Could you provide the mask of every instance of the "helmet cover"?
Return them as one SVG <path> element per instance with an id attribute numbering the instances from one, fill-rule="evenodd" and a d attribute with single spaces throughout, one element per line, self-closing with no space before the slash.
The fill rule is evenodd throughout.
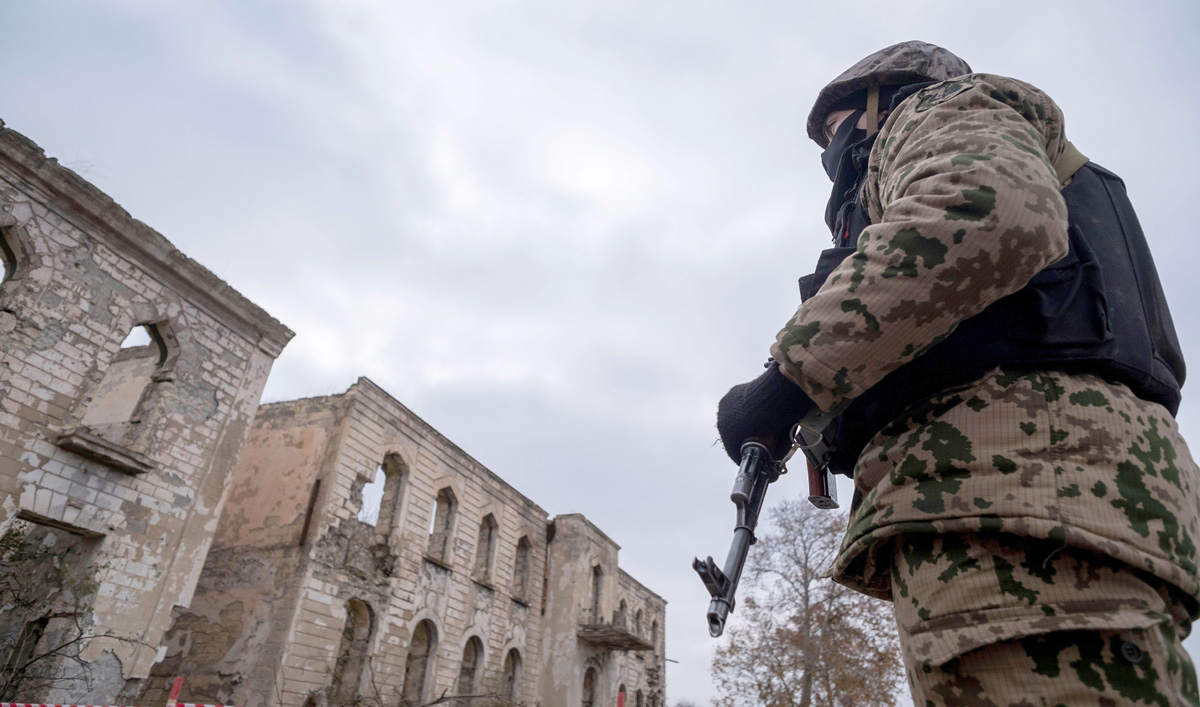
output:
<path id="1" fill-rule="evenodd" d="M 824 149 L 829 145 L 824 133 L 823 122 L 835 104 L 857 92 L 872 86 L 903 85 L 933 81 L 942 81 L 973 72 L 967 63 L 946 49 L 920 41 L 906 41 L 891 46 L 867 56 L 842 73 L 821 90 L 807 120 L 807 134 Z"/>

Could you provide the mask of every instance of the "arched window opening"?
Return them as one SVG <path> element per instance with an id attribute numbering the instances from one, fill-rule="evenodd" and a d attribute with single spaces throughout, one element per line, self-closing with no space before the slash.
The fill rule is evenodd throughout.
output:
<path id="1" fill-rule="evenodd" d="M 653 621 L 651 627 L 651 633 L 650 640 L 654 652 L 657 653 L 659 649 L 658 642 L 658 636 L 659 630 L 658 621 Z"/>
<path id="2" fill-rule="evenodd" d="M 515 554 L 514 572 L 513 595 L 519 600 L 527 602 L 530 570 L 532 555 L 531 545 L 527 536 L 522 536 L 518 541 Z"/>
<path id="3" fill-rule="evenodd" d="M 0 229 L 0 285 L 16 276 L 19 264 L 19 245 L 8 229 Z"/>
<path id="4" fill-rule="evenodd" d="M 387 478 L 383 467 L 381 464 L 377 469 L 373 481 L 364 485 L 362 491 L 362 502 L 357 515 L 358 520 L 370 526 L 377 527 L 382 502 L 387 486 Z"/>
<path id="5" fill-rule="evenodd" d="M 140 324 L 131 329 L 97 387 L 81 421 L 82 425 L 98 436 L 118 444 L 124 443 L 131 425 L 140 423 L 145 401 L 149 398 L 168 353 L 168 348 L 156 325 Z"/>
<path id="6" fill-rule="evenodd" d="M 479 638 L 473 636 L 468 641 L 464 649 L 457 687 L 457 693 L 462 696 L 472 696 L 479 693 L 479 666 L 482 660 L 483 645 Z"/>
<path id="7" fill-rule="evenodd" d="M 627 602 L 623 599 L 619 602 L 619 606 L 613 622 L 615 626 L 623 628 L 626 626 L 627 616 Z"/>
<path id="8" fill-rule="evenodd" d="M 399 455 L 394 453 L 386 455 L 381 466 L 385 479 L 381 500 L 379 505 L 378 522 L 376 526 L 386 537 L 391 534 L 399 521 L 402 505 L 405 501 L 407 480 L 408 480 L 407 467 Z"/>
<path id="9" fill-rule="evenodd" d="M 481 582 L 489 583 L 491 579 L 492 564 L 498 532 L 498 526 L 493 514 L 488 514 L 481 522 L 477 541 L 476 556 L 474 568 L 474 577 Z"/>
<path id="10" fill-rule="evenodd" d="M 132 349 L 151 345 L 154 340 L 145 324 L 134 327 L 122 342 L 120 346 L 121 350 Z"/>
<path id="11" fill-rule="evenodd" d="M 510 703 L 515 701 L 520 691 L 522 660 L 518 650 L 514 648 L 508 652 L 503 666 L 501 690 L 501 698 Z"/>
<path id="12" fill-rule="evenodd" d="M 440 490 L 437 495 L 434 512 L 431 522 L 428 552 L 429 556 L 441 562 L 448 563 L 450 545 L 449 540 L 453 522 L 453 517 L 457 503 L 453 491 L 448 487 Z"/>
<path id="13" fill-rule="evenodd" d="M 358 599 L 351 599 L 346 604 L 346 619 L 340 643 L 338 657 L 335 665 L 332 682 L 332 690 L 335 697 L 339 702 L 350 702 L 359 696 L 364 672 L 367 662 L 367 655 L 374 622 L 373 613 L 368 605 Z"/>
<path id="14" fill-rule="evenodd" d="M 599 565 L 594 565 L 592 569 L 592 588 L 590 612 L 591 616 L 590 623 L 600 623 L 602 615 L 601 612 L 601 593 L 603 573 Z"/>
<path id="15" fill-rule="evenodd" d="M 584 675 L 582 691 L 582 699 L 581 703 L 582 707 L 595 707 L 596 679 L 596 669 L 593 667 L 588 667 Z"/>
<path id="16" fill-rule="evenodd" d="M 640 689 L 635 692 L 635 707 L 645 707 L 643 693 Z"/>
<path id="17" fill-rule="evenodd" d="M 414 630 L 406 660 L 406 668 L 402 692 L 403 704 L 421 704 L 427 697 L 427 684 L 431 683 L 430 677 L 433 673 L 433 659 L 436 654 L 437 634 L 435 626 L 428 620 L 422 620 Z"/>
<path id="18" fill-rule="evenodd" d="M 635 635 L 641 636 L 642 632 L 643 614 L 641 608 L 635 613 L 634 627 L 634 631 Z"/>
<path id="19" fill-rule="evenodd" d="M 625 707 L 626 699 L 626 689 L 624 684 L 619 686 L 617 697 L 617 707 Z"/>

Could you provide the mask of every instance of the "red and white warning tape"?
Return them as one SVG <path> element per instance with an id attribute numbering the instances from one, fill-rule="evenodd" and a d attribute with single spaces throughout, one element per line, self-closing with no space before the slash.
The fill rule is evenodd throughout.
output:
<path id="1" fill-rule="evenodd" d="M 93 706 L 71 705 L 52 705 L 28 703 L 18 703 L 0 702 L 0 707 L 104 707 L 102 706 Z"/>
<path id="2" fill-rule="evenodd" d="M 109 707 L 111 706 L 73 705 L 62 705 L 58 704 L 52 705 L 48 704 L 0 702 L 0 707 Z M 167 707 L 236 707 L 228 705 L 209 705 L 193 703 L 175 703 L 172 705 L 167 705 Z"/>
<path id="3" fill-rule="evenodd" d="M 231 705 L 211 705 L 192 703 L 182 703 L 177 701 L 181 691 L 184 678 L 181 676 L 173 679 L 170 694 L 168 701 L 164 707 L 236 707 Z M 0 707 L 110 707 L 108 706 L 76 705 L 55 705 L 28 703 L 0 702 Z"/>

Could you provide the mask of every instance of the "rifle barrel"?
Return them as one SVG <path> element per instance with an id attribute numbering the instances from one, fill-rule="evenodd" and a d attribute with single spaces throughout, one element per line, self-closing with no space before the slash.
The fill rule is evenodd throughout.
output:
<path id="1" fill-rule="evenodd" d="M 765 447 L 755 442 L 749 442 L 742 446 L 742 460 L 731 497 L 737 508 L 737 519 L 733 539 L 723 569 L 717 569 L 710 556 L 705 564 L 696 559 L 693 565 L 702 578 L 712 597 L 707 614 L 710 635 L 717 638 L 722 634 L 729 613 L 733 611 L 736 601 L 736 592 L 746 560 L 749 548 L 756 540 L 754 533 L 765 497 L 766 488 L 778 475 L 772 473 L 774 463 Z"/>

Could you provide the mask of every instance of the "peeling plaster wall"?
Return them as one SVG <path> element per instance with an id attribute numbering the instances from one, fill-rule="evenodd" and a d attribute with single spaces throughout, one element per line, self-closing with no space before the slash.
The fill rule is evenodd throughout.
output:
<path id="1" fill-rule="evenodd" d="M 546 615 L 543 627 L 543 642 L 547 647 L 539 692 L 545 705 L 577 705 L 581 703 L 585 666 L 590 660 L 597 668 L 596 696 L 615 693 L 615 666 L 607 651 L 595 648 L 579 639 L 576 633 L 578 625 L 612 617 L 619 604 L 616 594 L 618 546 L 580 514 L 556 516 L 553 524 L 552 539 L 549 545 L 546 581 Z M 599 617 L 592 616 L 593 566 L 600 566 L 602 577 Z"/>
<path id="2" fill-rule="evenodd" d="M 545 661 L 539 690 L 543 705 L 576 705 L 581 703 L 584 674 L 589 665 L 597 669 L 596 704 L 616 705 L 619 686 L 626 686 L 627 706 L 634 707 L 633 695 L 641 688 L 646 699 L 645 705 L 663 705 L 665 698 L 665 678 L 662 636 L 665 625 L 665 601 L 618 568 L 619 546 L 581 514 L 555 516 L 548 556 L 546 618 L 543 626 Z M 658 644 L 655 651 L 625 651 L 598 647 L 578 638 L 577 627 L 584 623 L 619 623 L 621 601 L 626 605 L 624 620 L 630 631 L 648 641 L 652 622 L 657 621 L 659 628 Z M 593 568 L 597 565 L 602 570 L 599 616 L 593 614 Z M 633 631 L 633 619 L 640 608 L 643 616 L 641 631 Z"/>
<path id="3" fill-rule="evenodd" d="M 0 532 L 19 517 L 101 538 L 93 561 L 100 586 L 93 606 L 95 631 L 113 636 L 92 641 L 81 656 L 92 666 L 90 702 L 113 703 L 122 689 L 128 695 L 149 672 L 174 606 L 189 604 L 219 518 L 230 478 L 272 364 L 292 333 L 206 270 L 177 251 L 164 237 L 132 218 L 104 194 L 45 155 L 35 144 L 0 124 L 0 231 L 17 256 L 16 272 L 0 286 Z M 128 332 L 140 323 L 156 323 L 168 336 L 169 353 L 133 414 L 121 429 L 92 430 L 82 422 Z M 127 463 L 80 452 L 62 440 L 90 434 Z M 65 702 L 71 695 L 58 692 L 52 699 Z"/>
<path id="4" fill-rule="evenodd" d="M 464 647 L 471 637 L 479 637 L 484 647 L 480 668 L 482 682 L 497 681 L 509 650 L 517 649 L 524 664 L 518 693 L 523 704 L 536 703 L 541 649 L 540 579 L 543 573 L 546 512 L 505 483 L 366 378 L 342 395 L 265 405 L 260 410 L 236 472 L 218 536 L 192 606 L 178 615 L 159 679 L 140 701 L 154 702 L 171 674 L 188 674 L 183 698 L 257 707 L 300 707 L 312 693 L 329 693 L 349 599 L 365 602 L 375 619 L 360 691 L 391 705 L 399 701 L 411 633 L 420 620 L 432 620 L 439 636 L 429 694 L 455 690 Z M 373 527 L 357 519 L 363 489 L 389 454 L 396 460 L 401 490 L 390 513 L 391 525 Z M 445 561 L 428 558 L 429 530 L 438 490 L 450 487 L 457 501 Z M 481 519 L 491 513 L 498 525 L 489 577 L 476 576 L 476 545 Z M 524 598 L 515 596 L 513 575 L 517 542 L 524 535 L 531 544 L 528 590 Z M 271 567 L 252 578 L 242 569 L 250 560 Z M 316 498 L 304 545 L 300 541 L 310 500 Z"/>
<path id="5" fill-rule="evenodd" d="M 241 455 L 214 542 L 214 548 L 270 548 L 281 545 L 298 546 L 315 480 L 321 476 L 328 455 L 337 452 L 330 447 L 337 442 L 347 402 L 343 395 L 270 404 L 261 407 Z"/>
<path id="6" fill-rule="evenodd" d="M 292 640 L 289 629 L 303 576 L 299 564 L 303 554 L 279 547 L 247 554 L 239 549 L 214 548 L 209 554 L 195 597 L 189 607 L 176 609 L 174 621 L 163 642 L 164 656 L 134 701 L 140 704 L 165 704 L 173 677 L 186 675 L 186 698 L 205 704 L 274 705 L 276 671 L 287 640 Z"/>
<path id="7" fill-rule="evenodd" d="M 172 677 L 186 675 L 185 698 L 194 702 L 211 704 L 276 705 L 277 675 L 286 644 L 297 641 L 291 627 L 302 587 L 307 583 L 307 560 L 312 548 L 301 543 L 304 520 L 314 486 L 343 424 L 347 402 L 343 395 L 261 406 L 238 461 L 213 545 L 203 569 L 194 600 L 188 608 L 177 608 L 174 622 L 164 639 L 165 655 L 136 701 L 144 705 L 166 702 Z M 321 634 L 336 646 L 341 624 L 336 634 Z"/>
<path id="8" fill-rule="evenodd" d="M 584 665 L 589 661 L 601 669 L 597 704 L 615 704 L 618 685 L 625 684 L 631 707 L 636 688 L 662 696 L 662 648 L 644 656 L 592 647 L 576 635 L 583 608 L 590 608 L 592 563 L 604 568 L 601 611 L 610 618 L 622 599 L 644 610 L 646 633 L 653 619 L 665 628 L 665 602 L 617 568 L 618 546 L 581 515 L 558 516 L 550 544 L 546 512 L 465 453 L 368 379 L 362 378 L 344 394 L 261 406 L 239 463 L 214 547 L 208 559 L 192 606 L 179 612 L 167 639 L 167 654 L 140 703 L 162 702 L 171 675 L 187 675 L 182 700 L 258 707 L 301 707 L 311 696 L 317 704 L 336 704 L 331 688 L 350 599 L 367 604 L 374 619 L 358 693 L 372 703 L 398 704 L 412 633 L 422 619 L 435 624 L 438 641 L 428 694 L 454 693 L 467 641 L 477 636 L 484 646 L 480 666 L 483 691 L 495 690 L 509 650 L 517 649 L 523 666 L 516 692 L 520 705 L 578 705 Z M 363 488 L 389 456 L 402 484 L 393 508 L 382 515 L 392 522 L 373 527 L 357 519 Z M 430 531 L 438 492 L 449 487 L 457 503 L 445 558 L 429 556 Z M 477 576 L 480 521 L 490 513 L 498 524 L 489 576 Z M 516 548 L 522 535 L 530 542 L 527 590 L 522 597 L 515 584 Z"/>

